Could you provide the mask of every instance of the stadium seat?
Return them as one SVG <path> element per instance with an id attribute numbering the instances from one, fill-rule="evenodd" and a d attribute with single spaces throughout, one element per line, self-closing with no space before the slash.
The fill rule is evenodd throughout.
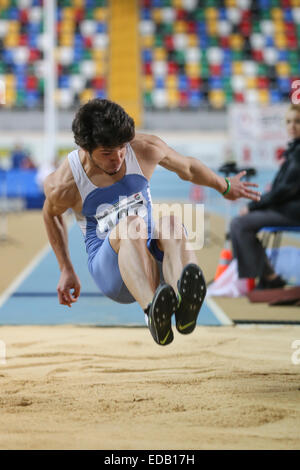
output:
<path id="1" fill-rule="evenodd" d="M 220 89 L 216 89 L 209 92 L 209 99 L 210 103 L 213 108 L 223 108 L 225 104 L 225 96 L 224 91 Z"/>
<path id="2" fill-rule="evenodd" d="M 256 104 L 259 102 L 259 98 L 258 91 L 255 89 L 249 89 L 245 91 L 245 102 L 249 104 Z"/>
<path id="3" fill-rule="evenodd" d="M 300 0 L 257 0 L 254 5 L 250 0 L 207 0 L 204 6 L 197 0 L 140 0 L 139 32 L 140 36 L 144 102 L 146 108 L 185 107 L 198 108 L 205 102 L 215 108 L 231 102 L 256 101 L 262 104 L 285 101 L 288 95 L 291 79 L 299 79 L 300 71 Z M 58 63 L 57 90 L 71 89 L 70 95 L 62 93 L 58 103 L 63 109 L 69 107 L 70 97 L 74 100 L 73 106 L 88 96 L 107 96 L 107 57 L 109 47 L 108 0 L 57 0 L 57 43 L 56 56 Z M 46 41 L 43 29 L 43 2 L 39 0 L 0 0 L 0 75 L 15 75 L 8 88 L 10 92 L 7 106 L 40 107 L 44 91 L 43 84 L 45 68 L 42 64 Z M 27 91 L 32 92 L 27 100 Z M 32 80 L 34 74 L 37 80 Z"/>
<path id="4" fill-rule="evenodd" d="M 74 100 L 74 96 L 73 95 L 72 90 L 71 90 L 67 88 L 63 88 L 59 90 L 57 90 L 57 98 L 58 104 L 60 108 L 65 109 L 71 108 Z"/>
<path id="5" fill-rule="evenodd" d="M 152 96 L 153 103 L 155 107 L 160 108 L 166 108 L 168 103 L 168 95 L 166 90 L 162 88 L 163 89 L 156 89 L 156 87 L 153 91 Z"/>
<path id="6" fill-rule="evenodd" d="M 270 99 L 269 90 L 266 89 L 262 89 L 258 91 L 258 100 L 260 104 L 265 105 L 269 104 L 270 103 Z"/>
<path id="7" fill-rule="evenodd" d="M 167 104 L 169 108 L 178 108 L 179 104 L 179 94 L 178 90 L 174 89 L 168 89 L 167 94 Z"/>

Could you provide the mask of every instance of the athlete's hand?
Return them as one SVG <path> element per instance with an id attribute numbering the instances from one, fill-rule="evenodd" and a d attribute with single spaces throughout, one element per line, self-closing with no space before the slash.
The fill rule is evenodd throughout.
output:
<path id="1" fill-rule="evenodd" d="M 80 294 L 80 290 L 81 286 L 80 281 L 76 274 L 73 270 L 69 270 L 65 269 L 66 270 L 62 270 L 59 282 L 57 288 L 59 303 L 71 307 L 72 303 L 76 302 Z M 73 290 L 73 292 L 69 291 Z"/>
<path id="2" fill-rule="evenodd" d="M 255 183 L 252 183 L 244 181 L 241 181 L 241 178 L 246 175 L 247 171 L 242 171 L 232 178 L 228 178 L 231 184 L 231 188 L 229 192 L 224 197 L 229 200 L 235 200 L 240 198 L 244 198 L 249 199 L 255 201 L 259 201 L 260 199 L 261 193 L 257 191 L 250 189 L 250 188 L 259 186 Z"/>

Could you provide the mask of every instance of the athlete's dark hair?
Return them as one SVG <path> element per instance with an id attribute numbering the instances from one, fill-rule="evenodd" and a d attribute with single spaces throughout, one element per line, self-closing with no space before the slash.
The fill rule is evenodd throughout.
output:
<path id="1" fill-rule="evenodd" d="M 93 99 L 80 107 L 72 123 L 72 129 L 74 136 L 75 143 L 82 148 L 91 153 L 95 149 L 100 146 L 108 148 L 114 148 L 130 141 L 134 138 L 135 132 L 134 120 L 130 117 L 120 105 L 111 101 L 104 99 Z"/>

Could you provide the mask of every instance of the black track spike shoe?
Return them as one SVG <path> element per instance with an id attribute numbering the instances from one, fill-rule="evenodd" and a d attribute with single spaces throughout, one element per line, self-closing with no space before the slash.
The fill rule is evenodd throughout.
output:
<path id="1" fill-rule="evenodd" d="M 176 309 L 177 301 L 176 295 L 173 288 L 167 284 L 163 284 L 158 287 L 152 301 L 144 312 L 148 315 L 148 326 L 153 337 L 156 343 L 163 346 L 170 344 L 174 339 L 171 323 L 172 316 Z"/>
<path id="2" fill-rule="evenodd" d="M 206 293 L 206 286 L 204 277 L 200 267 L 192 263 L 184 267 L 180 278 L 178 282 L 178 305 L 175 314 L 177 330 L 182 334 L 188 334 L 192 333 L 196 325 L 198 315 L 204 301 Z"/>

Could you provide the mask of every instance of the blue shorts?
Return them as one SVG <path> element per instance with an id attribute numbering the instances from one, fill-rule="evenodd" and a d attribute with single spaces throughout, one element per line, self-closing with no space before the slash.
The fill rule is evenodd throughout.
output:
<path id="1" fill-rule="evenodd" d="M 118 254 L 113 249 L 110 243 L 109 236 L 107 236 L 96 254 L 89 265 L 90 272 L 99 290 L 106 296 L 117 302 L 126 304 L 135 302 L 136 301 L 127 288 L 121 276 L 118 263 Z M 162 271 L 163 252 L 158 248 L 155 239 L 151 239 L 147 244 L 149 250 L 156 261 L 159 269 L 161 281 L 163 280 Z"/>

